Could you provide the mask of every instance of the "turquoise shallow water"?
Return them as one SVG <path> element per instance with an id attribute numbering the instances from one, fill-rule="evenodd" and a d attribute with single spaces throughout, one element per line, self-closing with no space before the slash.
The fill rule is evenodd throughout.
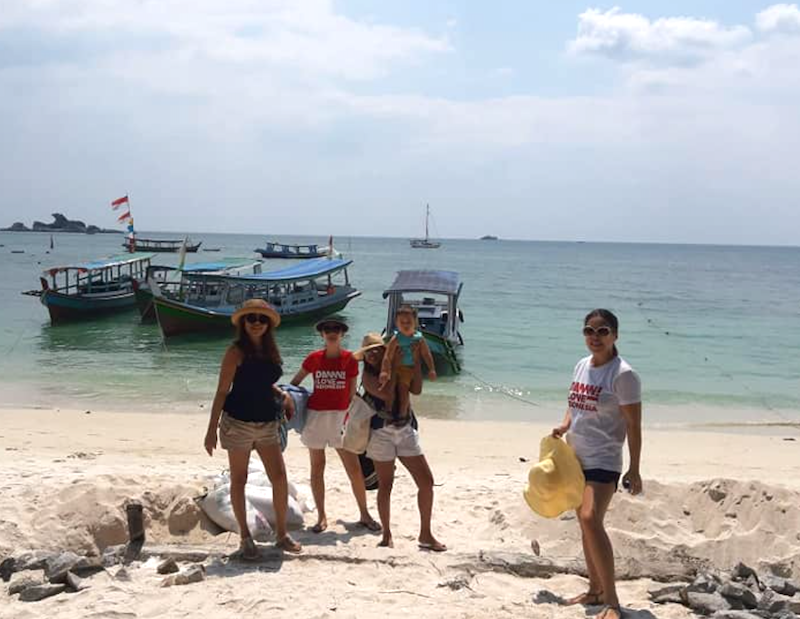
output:
<path id="1" fill-rule="evenodd" d="M 352 327 L 349 345 L 354 348 L 365 331 L 382 329 L 386 309 L 381 293 L 400 268 L 439 268 L 459 271 L 465 284 L 461 305 L 465 315 L 463 360 L 467 373 L 427 385 L 422 410 L 436 416 L 549 419 L 562 407 L 574 363 L 585 354 L 580 328 L 586 311 L 602 305 L 618 313 L 621 325 L 620 351 L 642 375 L 646 404 L 655 405 L 661 422 L 800 420 L 800 248 L 782 248 L 450 240 L 440 250 L 412 250 L 405 239 L 339 238 L 335 246 L 353 261 L 351 279 L 364 294 L 345 310 Z M 49 234 L 0 233 L 0 394 L 7 405 L 102 407 L 114 409 L 197 409 L 211 401 L 225 338 L 183 338 L 164 345 L 154 325 L 140 325 L 135 311 L 87 323 L 52 327 L 39 300 L 18 293 L 38 286 L 38 274 L 45 267 L 117 253 L 121 237 L 114 235 L 55 235 L 55 249 L 49 253 Z M 293 374 L 305 354 L 319 344 L 312 327 L 281 328 L 279 338 L 287 374 Z M 266 239 L 262 236 L 197 234 L 207 247 L 221 247 L 223 252 L 190 255 L 190 261 L 211 260 L 220 256 L 247 256 Z M 282 241 L 326 242 L 323 238 L 281 237 Z M 176 257 L 165 254 L 155 262 L 174 263 Z M 287 263 L 270 260 L 267 269 L 280 268 Z"/>

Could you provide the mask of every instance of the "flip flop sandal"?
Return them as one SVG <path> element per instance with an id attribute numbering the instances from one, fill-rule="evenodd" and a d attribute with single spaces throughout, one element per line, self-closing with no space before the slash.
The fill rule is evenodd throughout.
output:
<path id="1" fill-rule="evenodd" d="M 427 542 L 418 542 L 418 547 L 423 550 L 427 550 L 435 552 L 443 552 L 447 550 L 446 545 L 440 543 L 436 544 Z"/>
<path id="2" fill-rule="evenodd" d="M 358 522 L 358 526 L 365 528 L 373 532 L 378 532 L 382 531 L 382 526 L 377 521 L 373 520 L 368 522 L 360 521 Z"/>

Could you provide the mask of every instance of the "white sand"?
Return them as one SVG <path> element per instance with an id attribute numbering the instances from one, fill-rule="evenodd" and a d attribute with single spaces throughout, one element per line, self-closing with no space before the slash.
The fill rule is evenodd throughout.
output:
<path id="1" fill-rule="evenodd" d="M 26 605 L 0 591 L 0 617 L 177 617 L 203 615 L 216 618 L 260 615 L 312 617 L 524 617 L 586 617 L 586 609 L 532 604 L 531 595 L 542 587 L 565 596 L 582 591 L 586 582 L 576 576 L 534 579 L 481 571 L 474 558 L 480 551 L 531 554 L 531 540 L 538 540 L 543 556 L 558 559 L 578 558 L 580 543 L 575 519 L 547 521 L 533 515 L 520 496 L 530 463 L 537 457 L 539 439 L 550 427 L 519 423 L 437 421 L 422 419 L 423 446 L 437 480 L 434 531 L 451 549 L 440 556 L 416 548 L 418 520 L 413 482 L 400 467 L 393 495 L 394 550 L 376 549 L 377 537 L 352 527 L 358 515 L 342 468 L 333 452 L 329 457 L 327 496 L 330 530 L 320 536 L 300 530 L 295 537 L 304 544 L 303 558 L 249 565 L 237 562 L 212 564 L 205 583 L 162 589 L 152 567 L 132 569 L 128 583 L 97 576 L 90 590 Z M 126 539 L 123 503 L 130 498 L 144 502 L 149 543 L 194 544 L 229 552 L 236 548 L 236 535 L 214 536 L 204 530 L 193 501 L 211 477 L 227 466 L 224 451 L 210 458 L 201 449 L 207 419 L 200 415 L 0 409 L 0 555 L 29 548 L 93 552 Z M 704 432 L 646 431 L 643 464 L 646 494 L 636 499 L 619 493 L 612 505 L 607 522 L 619 559 L 645 562 L 683 555 L 706 559 L 723 568 L 741 560 L 755 565 L 760 560 L 783 561 L 800 576 L 800 440 L 786 441 L 787 435 Z M 680 606 L 655 607 L 647 601 L 648 580 L 621 582 L 620 599 L 641 618 L 691 616 Z M 291 480 L 305 483 L 308 473 L 307 454 L 293 434 L 286 457 Z M 469 586 L 456 591 L 437 585 L 461 576 Z"/>

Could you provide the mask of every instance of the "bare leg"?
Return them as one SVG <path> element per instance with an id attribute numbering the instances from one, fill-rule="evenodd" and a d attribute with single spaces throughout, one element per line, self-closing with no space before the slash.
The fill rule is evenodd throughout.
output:
<path id="1" fill-rule="evenodd" d="M 393 540 L 390 526 L 391 504 L 391 494 L 393 486 L 395 467 L 394 460 L 384 462 L 374 461 L 375 469 L 377 473 L 379 482 L 377 499 L 379 515 L 383 531 L 383 536 L 379 546 L 393 548 Z"/>
<path id="2" fill-rule="evenodd" d="M 360 522 L 372 530 L 379 530 L 380 526 L 372 517 L 369 512 L 367 505 L 366 492 L 362 469 L 357 455 L 344 449 L 337 449 L 340 458 L 350 480 L 352 491 L 357 502 L 360 513 Z"/>
<path id="3" fill-rule="evenodd" d="M 251 537 L 251 533 L 249 530 L 246 519 L 245 486 L 247 482 L 250 452 L 250 448 L 241 450 L 228 450 L 228 454 L 230 471 L 230 498 L 235 518 L 239 527 L 240 535 L 243 540 Z"/>
<path id="4" fill-rule="evenodd" d="M 578 515 L 590 578 L 590 591 L 595 592 L 602 591 L 602 601 L 613 608 L 619 606 L 615 583 L 613 548 L 604 527 L 603 521 L 610 502 L 615 492 L 614 484 L 589 482 L 585 486 L 583 501 L 578 511 Z"/>
<path id="5" fill-rule="evenodd" d="M 288 484 L 285 465 L 279 444 L 256 445 L 256 449 L 263 463 L 272 486 L 273 502 L 276 519 L 275 525 L 276 539 L 278 546 L 291 552 L 299 552 L 301 547 L 287 534 Z"/>
<path id="6" fill-rule="evenodd" d="M 409 414 L 410 400 L 409 385 L 406 385 L 401 382 L 398 382 L 397 386 L 398 408 L 399 414 L 404 417 Z"/>
<path id="7" fill-rule="evenodd" d="M 318 514 L 318 519 L 317 524 L 313 527 L 313 531 L 318 533 L 324 531 L 327 527 L 327 520 L 325 508 L 325 488 L 324 475 L 326 463 L 325 449 L 309 449 L 310 463 L 311 472 L 310 475 L 310 480 L 312 491 Z"/>
<path id="8" fill-rule="evenodd" d="M 400 461 L 410 473 L 418 488 L 418 506 L 420 514 L 420 534 L 418 539 L 421 545 L 427 548 L 438 551 L 446 550 L 446 546 L 437 540 L 432 533 L 431 524 L 434 494 L 433 488 L 434 480 L 431 470 L 424 455 L 419 456 L 399 457 Z"/>

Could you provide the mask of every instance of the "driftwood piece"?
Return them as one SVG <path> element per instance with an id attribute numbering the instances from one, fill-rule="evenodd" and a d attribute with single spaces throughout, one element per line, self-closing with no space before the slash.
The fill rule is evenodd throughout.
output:
<path id="1" fill-rule="evenodd" d="M 587 576 L 585 565 L 580 561 L 556 561 L 527 554 L 504 552 L 489 552 L 485 551 L 475 555 L 462 555 L 458 564 L 452 567 L 477 571 L 507 573 L 526 578 L 549 578 L 558 574 L 566 574 Z M 620 580 L 631 580 L 646 578 L 660 582 L 691 581 L 697 573 L 697 567 L 693 562 L 657 560 L 651 560 L 645 563 L 631 558 L 623 557 L 616 560 L 616 577 Z"/>

